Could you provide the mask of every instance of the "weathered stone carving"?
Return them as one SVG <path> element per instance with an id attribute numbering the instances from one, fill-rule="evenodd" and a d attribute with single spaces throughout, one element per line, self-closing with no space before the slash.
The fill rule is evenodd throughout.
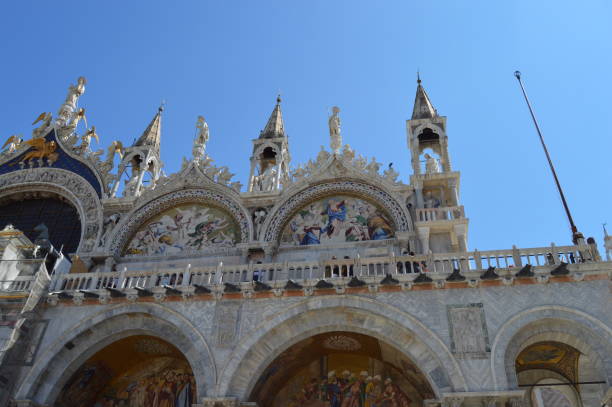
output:
<path id="1" fill-rule="evenodd" d="M 451 333 L 451 346 L 454 352 L 463 356 L 470 357 L 486 357 L 486 353 L 490 351 L 488 343 L 488 337 L 482 304 L 470 304 L 466 306 L 448 306 L 448 314 Z"/>

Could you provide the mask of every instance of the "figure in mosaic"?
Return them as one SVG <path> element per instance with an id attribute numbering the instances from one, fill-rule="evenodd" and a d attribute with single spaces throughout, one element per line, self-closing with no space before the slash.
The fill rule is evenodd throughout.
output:
<path id="1" fill-rule="evenodd" d="M 187 204 L 172 208 L 153 218 L 143 225 L 136 233 L 129 244 L 126 253 L 134 255 L 169 254 L 176 253 L 186 250 L 199 250 L 209 247 L 231 247 L 236 243 L 239 231 L 238 227 L 231 217 L 220 209 L 196 204 Z"/>
<path id="2" fill-rule="evenodd" d="M 344 242 L 387 239 L 393 236 L 393 230 L 389 218 L 381 209 L 366 201 L 350 196 L 335 196 L 315 202 L 303 208 L 290 220 L 283 233 L 282 242 L 298 245 L 322 244 L 336 242 Z"/>

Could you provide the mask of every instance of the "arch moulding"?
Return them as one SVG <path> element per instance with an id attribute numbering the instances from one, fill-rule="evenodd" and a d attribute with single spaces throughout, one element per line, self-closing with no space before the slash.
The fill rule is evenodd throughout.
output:
<path id="1" fill-rule="evenodd" d="M 492 342 L 491 355 L 491 366 L 493 374 L 493 382 L 496 389 L 512 389 L 518 386 L 517 378 L 514 368 L 514 361 L 522 349 L 533 343 L 543 340 L 554 340 L 571 345 L 583 353 L 592 353 L 596 358 L 596 362 L 606 374 L 608 383 L 612 383 L 612 344 L 609 339 L 612 335 L 612 330 L 599 320 L 581 311 L 569 308 L 557 306 L 542 306 L 522 312 L 512 318 L 503 324 Z"/>
<path id="2" fill-rule="evenodd" d="M 467 391 L 467 385 L 457 362 L 441 339 L 414 317 L 389 305 L 370 299 L 344 295 L 335 297 L 308 299 L 295 304 L 280 314 L 262 323 L 251 331 L 246 333 L 220 373 L 216 392 L 218 396 L 231 396 L 246 401 L 260 376 L 271 362 L 289 347 L 306 338 L 321 333 L 335 331 L 346 331 L 360 333 L 374 337 L 394 347 L 414 362 L 421 369 L 437 396 L 450 391 Z"/>
<path id="3" fill-rule="evenodd" d="M 210 348 L 203 336 L 188 320 L 178 313 L 158 304 L 131 304 L 118 306 L 100 312 L 84 321 L 75 325 L 51 344 L 34 365 L 21 384 L 16 395 L 18 400 L 30 400 L 43 405 L 52 405 L 66 382 L 80 367 L 85 362 L 98 351 L 118 340 L 135 335 L 148 335 L 157 337 L 170 343 L 180 350 L 190 365 L 195 376 L 198 396 L 204 398 L 208 389 L 213 387 L 216 380 L 216 369 Z M 69 343 L 73 345 L 69 350 L 65 345 Z"/>
<path id="4" fill-rule="evenodd" d="M 362 180 L 352 179 L 337 181 L 323 181 L 315 185 L 309 185 L 297 192 L 292 192 L 291 195 L 279 202 L 270 212 L 263 227 L 265 233 L 263 238 L 264 242 L 278 242 L 284 226 L 299 209 L 308 204 L 319 199 L 335 194 L 348 194 L 366 199 L 378 205 L 388 213 L 392 220 L 396 231 L 400 232 L 411 231 L 413 227 L 410 216 L 393 194 Z"/>
<path id="5" fill-rule="evenodd" d="M 134 233 L 150 218 L 166 210 L 178 205 L 186 203 L 197 203 L 208 204 L 222 209 L 226 211 L 233 217 L 240 229 L 241 243 L 249 242 L 253 234 L 252 229 L 252 223 L 247 211 L 240 203 L 221 192 L 211 189 L 205 189 L 191 188 L 171 192 L 155 198 L 151 200 L 127 214 L 123 216 L 120 222 L 115 229 L 115 234 L 109 243 L 109 251 L 118 255 L 121 255 L 124 248 L 129 242 Z"/>
<path id="6" fill-rule="evenodd" d="M 0 198 L 24 192 L 50 192 L 64 197 L 76 208 L 81 220 L 81 238 L 77 252 L 90 252 L 94 246 L 101 228 L 102 216 L 102 206 L 93 187 L 85 179 L 70 171 L 48 167 L 14 171 L 0 176 Z"/>

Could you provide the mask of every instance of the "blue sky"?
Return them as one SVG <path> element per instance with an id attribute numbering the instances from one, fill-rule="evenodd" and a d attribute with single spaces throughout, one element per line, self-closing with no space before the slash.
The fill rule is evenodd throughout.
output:
<path id="1" fill-rule="evenodd" d="M 251 144 L 272 112 L 277 92 L 282 92 L 284 117 L 294 166 L 315 156 L 321 145 L 328 145 L 327 112 L 333 104 L 341 107 L 343 142 L 385 164 L 392 162 L 406 182 L 411 170 L 404 126 L 412 111 L 417 68 L 438 112 L 448 117 L 448 135 L 453 168 L 462 172 L 461 198 L 470 219 L 469 247 L 482 250 L 570 243 L 570 232 L 544 156 L 513 73 L 520 69 L 579 229 L 601 242 L 601 223 L 609 219 L 612 231 L 612 119 L 609 113 L 612 90 L 612 3 L 606 0 L 572 1 L 308 1 L 207 1 L 3 2 L 0 20 L 2 44 L 0 133 L 6 138 L 13 133 L 29 134 L 32 120 L 42 111 L 56 112 L 64 98 L 67 86 L 82 74 L 88 78 L 87 91 L 78 103 L 87 109 L 90 124 L 96 125 L 104 148 L 115 138 L 130 143 L 141 134 L 163 99 L 167 102 L 163 121 L 162 156 L 167 174 L 178 170 L 182 157 L 190 155 L 196 117 L 204 114 L 212 130 L 208 151 L 218 165 L 226 165 L 246 184 Z"/>

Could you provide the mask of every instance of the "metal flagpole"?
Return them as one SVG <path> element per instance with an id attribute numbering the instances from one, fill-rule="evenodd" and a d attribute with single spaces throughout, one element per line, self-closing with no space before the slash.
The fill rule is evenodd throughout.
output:
<path id="1" fill-rule="evenodd" d="M 583 235 L 578 230 L 574 222 L 562 188 L 559 181 L 552 161 L 535 116 L 531 105 L 521 80 L 521 71 L 515 71 L 514 74 L 518 81 L 535 126 L 547 159 L 556 185 L 562 201 L 563 206 L 567 216 L 572 232 L 572 242 L 577 245 L 579 240 L 583 239 Z"/>

